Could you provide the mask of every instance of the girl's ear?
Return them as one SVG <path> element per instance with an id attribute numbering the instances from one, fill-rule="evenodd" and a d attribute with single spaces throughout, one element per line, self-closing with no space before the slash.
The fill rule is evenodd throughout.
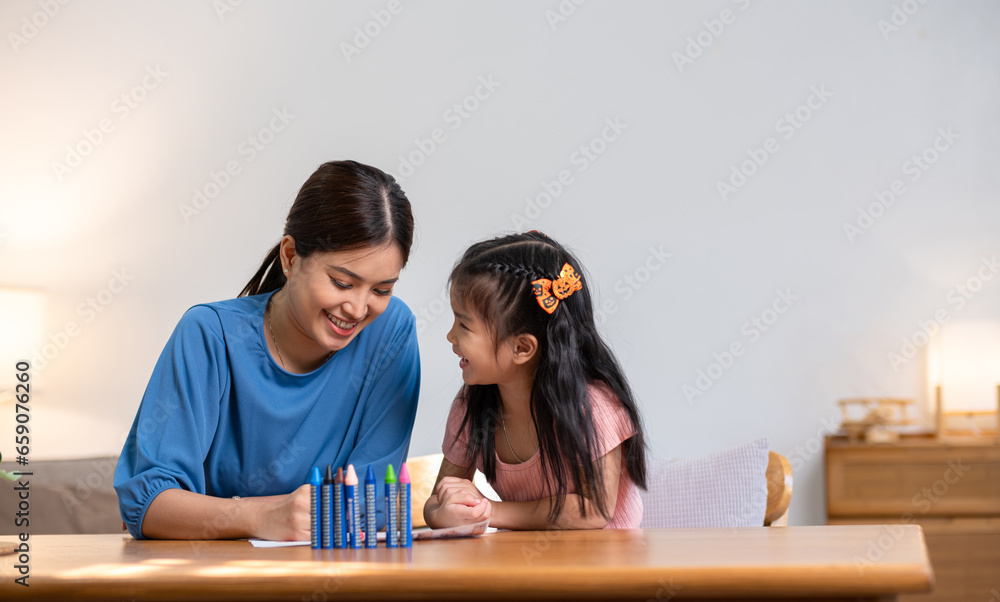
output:
<path id="1" fill-rule="evenodd" d="M 513 360 L 516 365 L 523 365 L 528 363 L 537 355 L 538 347 L 538 342 L 536 336 L 529 334 L 521 334 L 513 337 Z"/>

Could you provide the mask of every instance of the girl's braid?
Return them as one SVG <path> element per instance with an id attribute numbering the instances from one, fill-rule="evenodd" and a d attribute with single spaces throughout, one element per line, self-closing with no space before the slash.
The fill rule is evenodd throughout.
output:
<path id="1" fill-rule="evenodd" d="M 536 268 L 531 266 L 502 263 L 495 261 L 486 261 L 481 265 L 495 274 L 508 274 L 529 282 L 546 276 L 539 274 Z"/>

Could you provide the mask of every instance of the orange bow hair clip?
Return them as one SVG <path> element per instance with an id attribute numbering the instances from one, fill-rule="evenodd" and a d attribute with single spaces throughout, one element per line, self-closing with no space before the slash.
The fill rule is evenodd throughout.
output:
<path id="1" fill-rule="evenodd" d="M 554 281 L 544 278 L 532 281 L 533 292 L 539 305 L 548 313 L 552 314 L 561 300 L 567 298 L 575 292 L 582 289 L 581 277 L 570 264 L 565 263 L 561 270 L 559 278 Z"/>

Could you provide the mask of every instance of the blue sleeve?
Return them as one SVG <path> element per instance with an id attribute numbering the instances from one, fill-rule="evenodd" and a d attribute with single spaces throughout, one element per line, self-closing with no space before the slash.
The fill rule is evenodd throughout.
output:
<path id="1" fill-rule="evenodd" d="M 347 462 L 356 466 L 363 487 L 364 475 L 368 465 L 373 466 L 378 483 L 377 489 L 380 496 L 387 465 L 391 463 L 398 475 L 401 464 L 406 457 L 417 408 L 420 382 L 420 363 L 414 317 L 410 313 L 396 330 L 380 356 L 371 358 L 375 370 L 371 371 L 375 380 L 370 388 L 355 445 Z M 378 524 L 380 529 L 385 525 L 384 508 L 378 503 Z"/>
<path id="2" fill-rule="evenodd" d="M 183 316 L 160 356 L 146 389 L 117 465 L 114 481 L 122 518 L 133 537 L 143 540 L 142 523 L 149 504 L 164 489 L 178 488 L 199 493 L 206 492 L 204 463 L 218 426 L 221 400 L 228 374 L 227 356 L 220 320 L 213 309 L 197 305 Z"/>

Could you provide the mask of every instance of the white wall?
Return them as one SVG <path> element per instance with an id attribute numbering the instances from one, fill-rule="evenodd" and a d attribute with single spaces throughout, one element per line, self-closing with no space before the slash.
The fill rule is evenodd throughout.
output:
<path id="1" fill-rule="evenodd" d="M 401 175 L 400 158 L 418 151 L 417 139 L 443 139 L 404 182 L 419 224 L 415 250 L 396 291 L 421 316 L 422 396 L 410 453 L 438 451 L 448 405 L 461 379 L 445 336 L 450 318 L 439 299 L 450 266 L 468 243 L 506 230 L 539 228 L 577 250 L 600 300 L 615 307 L 602 326 L 641 399 L 653 453 L 668 456 L 702 453 L 765 435 L 797 465 L 792 523 L 823 522 L 821 436 L 835 419 L 838 397 L 891 394 L 925 401 L 923 353 L 895 369 L 888 358 L 939 309 L 952 319 L 998 318 L 1000 286 L 993 274 L 961 309 L 948 292 L 976 275 L 982 261 L 998 255 L 999 202 L 1000 3 L 994 2 L 587 2 L 553 28 L 546 13 L 575 5 L 556 2 L 407 2 L 360 52 L 346 59 L 342 49 L 377 15 L 386 20 L 388 2 L 245 2 L 220 16 L 218 2 L 73 2 L 46 19 L 40 0 L 0 3 L 0 242 L 0 286 L 35 287 L 49 295 L 47 332 L 77 331 L 35 373 L 33 458 L 118 453 L 156 358 L 186 307 L 236 295 L 282 229 L 283 218 L 299 186 L 321 161 L 354 158 Z M 723 201 L 716 185 L 770 137 L 776 150 L 745 184 Z M 734 341 L 746 351 L 690 404 L 683 391 Z M 209 203 L 185 221 L 180 210 L 232 160 L 240 171 Z M 906 189 L 887 210 L 852 237 L 844 231 L 896 179 Z M 756 341 L 742 325 L 772 306 L 779 289 L 796 299 Z M 294 116 L 252 159 L 239 146 L 266 127 L 276 109 Z M 941 130 L 957 136 L 917 180 L 904 163 L 933 145 Z M 67 160 L 67 144 L 87 152 L 84 131 L 102 127 L 110 131 L 68 174 L 53 165 Z M 538 213 L 527 204 L 565 169 L 573 182 Z M 118 271 L 128 284 L 92 314 L 80 306 L 107 287 Z M 780 121 L 816 92 L 807 120 L 797 130 Z M 708 47 L 681 70 L 675 58 L 698 34 Z M 613 142 L 597 142 L 609 119 L 625 125 Z M 603 153 L 584 165 L 577 150 L 590 144 Z M 464 102 L 476 109 L 459 122 L 449 108 Z M 0 442 L 14 429 L 5 409 Z M 879 31 L 896 10 L 897 31 Z M 661 267 L 650 249 L 671 255 Z M 122 94 L 142 99 L 127 109 Z"/>

